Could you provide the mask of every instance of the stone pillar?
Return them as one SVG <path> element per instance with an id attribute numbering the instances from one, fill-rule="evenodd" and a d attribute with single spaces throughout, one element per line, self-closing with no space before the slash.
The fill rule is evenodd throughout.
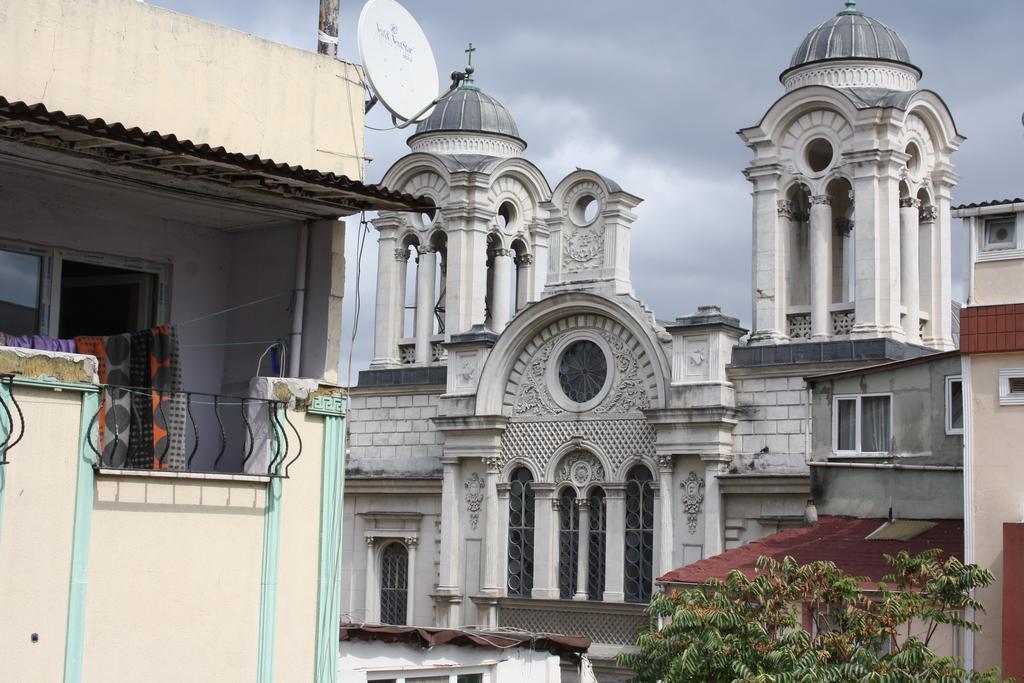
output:
<path id="1" fill-rule="evenodd" d="M 366 556 L 364 619 L 370 623 L 376 623 L 379 619 L 379 612 L 380 592 L 378 588 L 376 558 L 376 538 L 372 536 L 365 536 Z"/>
<path id="2" fill-rule="evenodd" d="M 414 536 L 406 538 L 407 556 L 407 604 L 406 625 L 415 625 L 415 603 L 417 595 L 416 588 L 416 563 L 418 543 L 418 537 Z"/>
<path id="3" fill-rule="evenodd" d="M 919 244 L 920 239 L 919 226 L 919 213 L 922 201 L 913 197 L 907 197 L 900 200 L 900 221 L 901 243 L 900 247 L 901 267 L 901 303 L 905 310 L 903 321 L 903 327 L 907 342 L 913 344 L 921 344 L 920 321 L 921 301 L 920 297 L 921 291 Z"/>
<path id="4" fill-rule="evenodd" d="M 370 368 L 390 367 L 399 364 L 397 342 L 399 334 L 395 327 L 395 310 L 402 305 L 403 299 L 398 287 L 397 277 L 400 266 L 395 257 L 398 251 L 397 234 L 398 218 L 382 213 L 373 223 L 379 233 L 378 242 L 378 264 L 375 315 L 374 355 Z"/>
<path id="5" fill-rule="evenodd" d="M 515 258 L 514 262 L 516 269 L 516 295 L 515 312 L 517 312 L 526 306 L 534 298 L 531 294 L 531 283 L 533 280 L 534 256 L 530 254 L 521 254 Z"/>
<path id="6" fill-rule="evenodd" d="M 409 248 L 401 247 L 394 251 L 395 267 L 394 287 L 397 293 L 395 304 L 392 308 L 393 326 L 395 337 L 395 353 L 399 363 L 401 363 L 401 357 L 397 347 L 399 341 L 403 338 L 405 320 L 406 306 L 407 267 L 410 256 Z"/>
<path id="7" fill-rule="evenodd" d="M 415 363 L 428 363 L 432 360 L 431 353 L 431 340 L 433 328 L 435 293 L 436 263 L 437 248 L 428 245 L 418 247 L 415 323 Z"/>
<path id="8" fill-rule="evenodd" d="M 706 463 L 705 471 L 704 510 L 705 515 L 704 524 L 705 537 L 704 542 L 704 558 L 711 557 L 722 553 L 724 549 L 723 504 L 718 477 L 722 464 L 717 461 L 710 461 Z"/>
<path id="9" fill-rule="evenodd" d="M 878 202 L 878 184 L 877 168 L 871 163 L 861 163 L 853 167 L 858 174 L 854 181 L 854 190 L 856 201 L 854 236 L 855 262 L 854 266 L 855 288 L 854 295 L 855 323 L 850 336 L 858 339 L 880 336 L 880 302 L 879 295 L 881 287 L 880 258 L 882 243 L 880 232 L 880 214 Z"/>
<path id="10" fill-rule="evenodd" d="M 811 341 L 827 341 L 832 335 L 831 305 L 832 301 L 832 238 L 833 228 L 831 200 L 827 194 L 811 196 L 810 217 L 810 263 Z"/>
<path id="11" fill-rule="evenodd" d="M 657 564 L 656 575 L 660 575 L 672 570 L 678 566 L 673 557 L 675 545 L 673 523 L 674 501 L 672 493 L 672 481 L 674 458 L 670 455 L 662 455 L 658 457 L 660 513 L 659 526 L 660 541 L 659 546 L 660 553 Z"/>
<path id="12" fill-rule="evenodd" d="M 489 457 L 484 459 L 486 469 L 484 498 L 485 508 L 485 562 L 482 592 L 487 595 L 499 595 L 499 551 L 503 549 L 503 545 L 499 541 L 499 516 L 498 481 L 500 466 L 500 460 L 496 457 Z"/>
<path id="13" fill-rule="evenodd" d="M 787 304 L 785 250 L 786 229 L 791 216 L 792 204 L 781 197 L 779 187 L 781 168 L 777 163 L 747 168 L 745 175 L 753 184 L 753 267 L 752 280 L 753 330 L 750 337 L 752 343 L 775 343 L 786 338 L 786 308 Z"/>
<path id="14" fill-rule="evenodd" d="M 602 599 L 606 602 L 624 602 L 624 546 L 625 524 L 625 484 L 605 485 L 607 522 L 606 541 L 605 591 Z"/>
<path id="15" fill-rule="evenodd" d="M 501 333 L 510 319 L 510 312 L 513 258 L 514 254 L 513 250 L 504 248 L 494 249 L 492 270 L 493 276 L 493 287 L 490 311 L 493 332 Z"/>
<path id="16" fill-rule="evenodd" d="M 542 599 L 559 599 L 558 574 L 558 516 L 559 502 L 552 484 L 534 482 L 532 486 L 535 493 L 534 560 L 534 581 L 531 597 Z"/>
<path id="17" fill-rule="evenodd" d="M 573 600 L 588 600 L 587 580 L 588 574 L 590 512 L 588 499 L 577 499 L 576 504 L 579 510 L 578 543 L 577 572 L 577 586 Z"/>
<path id="18" fill-rule="evenodd" d="M 442 599 L 439 603 L 438 615 L 442 626 L 454 627 L 459 625 L 458 607 L 461 599 L 460 568 L 463 540 L 460 530 L 460 498 L 458 487 L 459 472 L 460 468 L 458 457 L 444 456 L 441 461 L 443 469 L 442 482 L 441 532 L 439 582 L 437 593 Z"/>

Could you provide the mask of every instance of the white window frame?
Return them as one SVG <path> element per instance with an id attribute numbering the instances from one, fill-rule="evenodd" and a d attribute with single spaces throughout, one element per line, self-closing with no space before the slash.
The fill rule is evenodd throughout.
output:
<path id="1" fill-rule="evenodd" d="M 64 260 L 93 264 L 154 275 L 156 279 L 156 304 L 151 314 L 155 325 L 169 324 L 171 266 L 136 258 L 50 247 L 26 242 L 0 239 L 0 249 L 39 256 L 43 260 L 40 281 L 38 334 L 54 337 L 59 333 L 60 307 L 60 285 Z"/>
<path id="2" fill-rule="evenodd" d="M 1024 405 L 1024 393 L 1011 393 L 1010 388 L 1010 379 L 1024 379 L 1024 368 L 1005 368 L 999 370 L 999 404 L 1005 406 L 1020 405 Z"/>
<path id="3" fill-rule="evenodd" d="M 977 219 L 976 240 L 977 255 L 976 260 L 980 262 L 985 261 L 1015 259 L 1024 258 L 1024 213 L 1007 214 L 1006 213 L 981 216 Z M 998 221 L 1005 221 L 1009 219 L 1014 221 L 1014 242 L 1005 246 L 990 246 L 987 242 L 987 233 L 989 224 Z"/>
<path id="4" fill-rule="evenodd" d="M 952 384 L 955 382 L 961 382 L 961 401 L 963 402 L 964 393 L 962 375 L 945 376 L 945 431 L 946 435 L 962 435 L 964 432 L 963 427 L 955 428 L 952 425 Z M 962 405 L 962 410 L 966 411 L 966 405 Z"/>
<path id="5" fill-rule="evenodd" d="M 875 393 L 853 394 L 837 394 L 833 396 L 832 407 L 832 450 L 834 455 L 845 457 L 877 457 L 889 455 L 890 450 L 865 452 L 861 450 L 862 445 L 861 422 L 862 413 L 861 404 L 863 398 L 882 397 L 889 397 L 890 445 L 895 436 L 894 402 L 892 393 L 883 392 Z M 839 434 L 838 425 L 838 416 L 837 403 L 842 400 L 856 400 L 855 421 L 855 440 L 856 446 L 855 450 L 839 450 L 838 445 Z"/>

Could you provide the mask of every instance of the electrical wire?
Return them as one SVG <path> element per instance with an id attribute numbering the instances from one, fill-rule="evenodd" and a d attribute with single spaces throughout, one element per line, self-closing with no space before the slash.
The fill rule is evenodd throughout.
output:
<path id="1" fill-rule="evenodd" d="M 351 388 L 351 382 L 352 364 L 355 341 L 358 331 L 361 308 L 361 270 L 363 251 L 369 230 L 369 223 L 366 219 L 365 211 L 361 214 L 360 227 L 357 244 L 355 286 L 353 312 L 353 322 L 348 357 L 346 379 L 346 387 Z"/>

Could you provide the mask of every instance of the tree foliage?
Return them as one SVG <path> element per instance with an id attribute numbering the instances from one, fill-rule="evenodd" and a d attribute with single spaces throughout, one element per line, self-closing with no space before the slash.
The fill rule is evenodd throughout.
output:
<path id="1" fill-rule="evenodd" d="M 752 579 L 735 570 L 724 580 L 712 580 L 695 589 L 655 595 L 647 610 L 651 621 L 638 636 L 639 653 L 619 655 L 619 663 L 634 669 L 636 683 L 818 683 L 988 682 L 1003 681 L 997 672 L 965 672 L 956 659 L 937 655 L 929 646 L 941 625 L 977 630 L 977 625 L 963 618 L 966 608 L 984 609 L 972 596 L 973 589 L 990 585 L 995 579 L 989 571 L 951 558 L 940 559 L 941 551 L 935 550 L 916 555 L 884 556 L 894 570 L 874 591 L 865 591 L 860 584 L 867 580 L 847 575 L 832 562 L 816 562 L 802 566 L 788 556 L 780 563 L 768 557 L 759 558 L 757 575 Z M 813 627 L 809 630 L 802 618 L 801 606 L 806 606 Z"/>

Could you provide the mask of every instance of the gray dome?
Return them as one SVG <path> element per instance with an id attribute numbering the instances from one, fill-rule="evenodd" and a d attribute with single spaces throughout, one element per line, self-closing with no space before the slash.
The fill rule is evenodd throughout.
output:
<path id="1" fill-rule="evenodd" d="M 847 9 L 822 23 L 809 32 L 791 58 L 790 69 L 816 62 L 828 60 L 851 59 L 882 60 L 913 66 L 906 46 L 895 30 L 853 8 L 856 3 L 848 2 Z"/>
<path id="2" fill-rule="evenodd" d="M 508 136 L 519 139 L 518 128 L 510 113 L 502 104 L 473 85 L 465 84 L 443 102 L 437 105 L 430 116 L 417 124 L 415 135 L 437 131 L 489 133 Z"/>

